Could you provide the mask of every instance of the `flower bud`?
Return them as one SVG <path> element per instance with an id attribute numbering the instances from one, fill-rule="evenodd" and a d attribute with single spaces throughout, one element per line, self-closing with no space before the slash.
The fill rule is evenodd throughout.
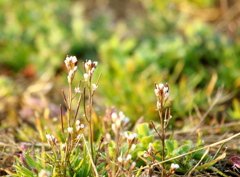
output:
<path id="1" fill-rule="evenodd" d="M 68 127 L 68 132 L 71 134 L 73 134 L 73 127 Z"/>

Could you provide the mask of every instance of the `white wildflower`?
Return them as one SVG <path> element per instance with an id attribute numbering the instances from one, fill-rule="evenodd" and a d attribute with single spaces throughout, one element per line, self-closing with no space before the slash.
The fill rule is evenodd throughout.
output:
<path id="1" fill-rule="evenodd" d="M 68 127 L 68 131 L 71 135 L 73 132 L 73 127 Z"/>
<path id="2" fill-rule="evenodd" d="M 92 84 L 93 90 L 94 91 L 97 89 L 98 85 L 94 84 Z"/>

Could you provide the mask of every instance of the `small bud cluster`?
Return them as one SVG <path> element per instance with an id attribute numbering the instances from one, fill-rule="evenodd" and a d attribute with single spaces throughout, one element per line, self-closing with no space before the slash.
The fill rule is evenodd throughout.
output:
<path id="1" fill-rule="evenodd" d="M 66 143 L 62 144 L 62 150 L 65 151 L 66 151 L 66 144 L 64 144 Z"/>
<path id="2" fill-rule="evenodd" d="M 165 85 L 161 83 L 158 85 L 156 83 L 155 88 L 155 94 L 158 98 L 159 96 L 165 100 L 167 100 L 169 96 L 169 87 L 167 83 Z"/>
<path id="3" fill-rule="evenodd" d="M 94 72 L 98 64 L 98 62 L 92 62 L 91 60 L 87 60 L 84 65 L 85 73 L 84 72 L 84 77 L 85 81 L 89 81 L 89 80 L 92 76 L 92 75 Z"/>
<path id="4" fill-rule="evenodd" d="M 72 81 L 77 70 L 77 62 L 78 62 L 76 57 L 74 56 L 67 56 L 65 60 L 65 64 L 69 72 L 67 77 L 68 79 L 68 83 L 72 83 Z"/>
<path id="5" fill-rule="evenodd" d="M 154 153 L 153 152 L 153 147 L 152 143 L 149 143 L 148 147 L 148 151 L 144 151 L 144 152 L 143 156 L 146 157 L 153 157 Z"/>
<path id="6" fill-rule="evenodd" d="M 81 93 L 79 86 L 78 88 L 77 86 L 74 90 L 75 93 Z"/>
<path id="7" fill-rule="evenodd" d="M 83 124 L 81 124 L 80 120 L 77 120 L 76 123 L 76 129 L 77 133 L 85 127 L 85 125 Z"/>
<path id="8" fill-rule="evenodd" d="M 137 140 L 137 135 L 138 134 L 134 133 L 125 132 L 124 135 L 127 140 L 129 144 L 132 143 L 136 144 Z"/>
<path id="9" fill-rule="evenodd" d="M 125 158 L 121 156 L 118 157 L 118 162 L 122 164 L 125 164 L 132 159 L 132 158 L 131 154 L 129 154 L 125 157 L 127 158 Z"/>
<path id="10" fill-rule="evenodd" d="M 73 134 L 73 127 L 68 127 L 68 129 L 67 129 L 69 133 L 69 134 Z"/>
<path id="11" fill-rule="evenodd" d="M 74 56 L 69 56 L 71 57 L 67 56 L 64 62 L 65 62 L 65 64 L 68 70 L 72 70 L 77 64 L 77 62 L 78 62 L 76 57 Z"/>
<path id="12" fill-rule="evenodd" d="M 117 133 L 115 132 L 117 131 L 122 127 L 120 126 L 124 125 L 129 122 L 129 118 L 124 115 L 123 112 L 119 112 L 118 114 L 115 112 L 114 111 L 111 115 L 112 123 L 112 128 L 113 132 Z"/>
<path id="13" fill-rule="evenodd" d="M 176 173 L 175 172 L 179 167 L 179 165 L 177 164 L 172 163 L 170 167 L 169 173 L 170 172 L 172 174 Z"/>
<path id="14" fill-rule="evenodd" d="M 55 145 L 57 142 L 57 140 L 53 135 L 47 134 L 46 135 L 47 140 L 50 145 Z"/>
<path id="15" fill-rule="evenodd" d="M 98 62 L 93 62 L 90 60 L 88 60 L 86 61 L 84 67 L 85 65 L 85 69 L 86 73 L 93 74 L 93 73 L 96 68 L 98 64 Z"/>

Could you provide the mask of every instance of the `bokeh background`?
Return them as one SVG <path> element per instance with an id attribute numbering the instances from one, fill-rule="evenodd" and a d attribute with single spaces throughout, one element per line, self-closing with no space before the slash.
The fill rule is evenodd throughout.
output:
<path id="1" fill-rule="evenodd" d="M 227 121 L 240 120 L 240 37 L 240 0 L 234 0 L 100 0 L 76 1 L 66 0 L 62 1 L 46 0 L 30 1 L 0 0 L 0 117 L 1 127 L 18 126 L 22 122 L 18 119 L 30 120 L 37 111 L 49 109 L 51 118 L 57 116 L 58 106 L 61 101 L 61 90 L 67 83 L 66 77 L 67 73 L 64 68 L 63 61 L 67 55 L 75 55 L 80 60 L 79 67 L 81 69 L 81 62 L 89 59 L 100 62 L 96 72 L 102 74 L 95 101 L 95 106 L 101 116 L 104 112 L 105 108 L 113 106 L 122 111 L 134 122 L 142 117 L 147 121 L 157 119 L 156 106 L 156 99 L 154 93 L 154 83 L 168 83 L 170 87 L 170 98 L 174 101 L 172 110 L 173 118 L 172 124 L 177 127 L 182 128 L 190 126 L 191 122 L 199 121 L 199 117 L 207 112 L 206 123 L 210 125 Z M 80 70 L 76 78 L 83 78 Z M 207 110 L 212 106 L 211 112 Z M 220 87 L 223 91 L 219 92 Z"/>

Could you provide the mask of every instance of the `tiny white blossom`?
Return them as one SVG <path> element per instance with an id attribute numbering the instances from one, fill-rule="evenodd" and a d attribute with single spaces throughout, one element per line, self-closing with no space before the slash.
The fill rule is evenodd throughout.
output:
<path id="1" fill-rule="evenodd" d="M 74 89 L 75 93 L 81 93 L 80 89 L 81 88 L 77 87 Z"/>
<path id="2" fill-rule="evenodd" d="M 106 133 L 105 138 L 106 142 L 112 141 L 111 140 L 111 135 L 108 133 Z"/>
<path id="3" fill-rule="evenodd" d="M 76 120 L 76 125 L 80 125 L 80 120 Z"/>
<path id="4" fill-rule="evenodd" d="M 89 80 L 89 74 L 85 73 L 84 76 L 84 80 L 87 81 Z"/>
<path id="5" fill-rule="evenodd" d="M 138 136 L 137 135 L 136 133 L 131 133 L 125 132 L 124 135 L 129 141 L 131 141 Z"/>
<path id="6" fill-rule="evenodd" d="M 97 89 L 98 85 L 94 84 L 92 84 L 93 88 L 93 92 L 94 91 Z"/>
<path id="7" fill-rule="evenodd" d="M 150 155 L 148 151 L 144 151 L 143 157 L 144 156 L 145 157 L 149 157 Z"/>
<path id="8" fill-rule="evenodd" d="M 119 119 L 117 119 L 115 123 L 117 128 L 120 128 L 121 126 L 121 122 L 123 122 Z"/>
<path id="9" fill-rule="evenodd" d="M 69 83 L 73 82 L 72 81 L 72 78 L 69 76 L 67 76 L 68 82 Z"/>
<path id="10" fill-rule="evenodd" d="M 123 112 L 121 111 L 120 110 L 119 115 L 120 120 L 124 120 L 125 118 L 125 116 Z"/>
<path id="11" fill-rule="evenodd" d="M 115 112 L 111 114 L 112 121 L 115 122 L 116 122 L 116 121 L 118 118 L 117 112 L 116 114 Z"/>
<path id="12" fill-rule="evenodd" d="M 130 120 L 130 118 L 129 117 L 125 117 L 124 119 L 124 123 L 127 124 Z"/>
<path id="13" fill-rule="evenodd" d="M 160 89 L 164 88 L 164 84 L 160 83 L 159 86 Z"/>
<path id="14" fill-rule="evenodd" d="M 50 134 L 46 134 L 47 141 L 48 140 L 52 139 L 51 138 L 51 135 Z"/>
<path id="15" fill-rule="evenodd" d="M 67 56 L 64 62 L 65 62 L 65 64 L 68 70 L 71 70 L 73 66 L 75 66 L 77 62 L 77 58 L 74 56 L 69 56 L 71 57 Z"/>
<path id="16" fill-rule="evenodd" d="M 77 71 L 77 67 L 76 65 L 73 69 L 73 72 L 76 72 Z"/>
<path id="17" fill-rule="evenodd" d="M 62 144 L 62 148 L 65 152 L 66 148 L 66 144 L 64 144 L 66 143 Z"/>
<path id="18" fill-rule="evenodd" d="M 46 133 L 46 137 L 49 143 L 56 143 L 57 141 L 57 140 L 53 135 L 47 134 Z"/>
<path id="19" fill-rule="evenodd" d="M 163 90 L 165 93 L 168 92 L 168 88 L 169 89 L 166 85 L 163 89 Z"/>
<path id="20" fill-rule="evenodd" d="M 68 127 L 68 131 L 71 135 L 73 132 L 73 127 Z"/>
<path id="21" fill-rule="evenodd" d="M 85 66 L 85 71 L 89 73 L 89 74 L 93 74 L 94 71 L 98 64 L 98 62 L 92 62 L 91 60 L 87 60 L 85 63 L 84 68 Z"/>
<path id="22" fill-rule="evenodd" d="M 177 164 L 172 163 L 170 168 L 175 170 L 179 168 L 179 165 Z"/>
<path id="23" fill-rule="evenodd" d="M 121 164 L 123 162 L 123 158 L 120 156 L 119 155 L 118 160 Z"/>
<path id="24" fill-rule="evenodd" d="M 84 128 L 84 124 L 80 124 L 82 125 L 78 125 L 76 129 L 78 130 L 76 131 L 78 131 Z"/>
<path id="25" fill-rule="evenodd" d="M 169 95 L 168 91 L 166 94 L 165 92 L 164 99 L 167 100 L 169 96 Z"/>
<path id="26" fill-rule="evenodd" d="M 127 161 L 131 160 L 132 157 L 129 153 L 126 158 L 126 162 Z"/>
<path id="27" fill-rule="evenodd" d="M 132 152 L 136 147 L 136 144 L 132 144 L 131 148 Z"/>
<path id="28" fill-rule="evenodd" d="M 136 162 L 134 162 L 136 161 L 132 162 L 131 167 L 132 170 L 136 165 Z"/>
<path id="29" fill-rule="evenodd" d="M 93 63 L 95 67 L 96 68 L 98 64 L 98 62 L 93 62 Z"/>

